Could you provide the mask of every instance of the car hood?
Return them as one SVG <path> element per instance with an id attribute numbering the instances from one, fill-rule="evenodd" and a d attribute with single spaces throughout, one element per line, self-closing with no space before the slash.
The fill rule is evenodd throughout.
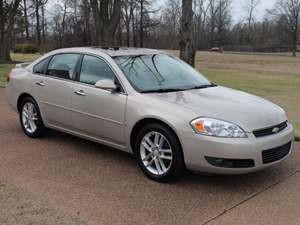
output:
<path id="1" fill-rule="evenodd" d="M 219 86 L 203 89 L 176 92 L 148 94 L 153 98 L 176 105 L 179 111 L 181 106 L 193 111 L 193 116 L 195 113 L 201 117 L 203 116 L 208 117 L 212 117 L 234 123 L 242 127 L 245 131 L 250 132 L 254 130 L 268 127 L 276 125 L 287 120 L 284 110 L 278 106 L 262 98 L 240 91 L 235 90 L 228 88 Z"/>

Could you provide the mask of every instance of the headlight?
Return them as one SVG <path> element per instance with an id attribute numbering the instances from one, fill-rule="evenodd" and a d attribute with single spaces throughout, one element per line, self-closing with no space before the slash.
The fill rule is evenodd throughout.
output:
<path id="1" fill-rule="evenodd" d="M 198 118 L 192 121 L 190 124 L 195 132 L 199 134 L 210 136 L 220 137 L 227 138 L 246 138 L 248 137 L 244 130 L 237 125 L 224 121 L 211 118 L 206 118 L 202 117 L 204 118 Z"/>

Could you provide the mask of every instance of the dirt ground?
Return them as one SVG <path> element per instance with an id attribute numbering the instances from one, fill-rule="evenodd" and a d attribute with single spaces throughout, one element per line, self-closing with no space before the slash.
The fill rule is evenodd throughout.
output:
<path id="1" fill-rule="evenodd" d="M 88 225 L 88 223 L 79 218 L 79 215 L 71 215 L 66 213 L 62 210 L 55 207 L 44 200 L 41 200 L 32 194 L 29 193 L 25 190 L 20 189 L 10 185 L 0 183 L 0 224 L 3 225 L 68 225 Z"/>
<path id="2" fill-rule="evenodd" d="M 182 179 L 170 184 L 161 184 L 147 180 L 137 166 L 133 156 L 109 148 L 58 132 L 51 132 L 44 139 L 30 139 L 23 134 L 19 125 L 17 114 L 12 111 L 5 102 L 4 90 L 0 88 L 0 164 L 0 177 L 1 183 L 9 185 L 0 188 L 0 224 L 14 225 L 45 224 L 86 224 L 86 221 L 100 225 L 160 225 L 223 224 L 237 224 L 230 219 L 242 219 L 243 224 L 252 224 L 248 214 L 249 209 L 239 208 L 250 204 L 251 213 L 259 212 L 261 216 L 256 219 L 257 224 L 264 224 L 263 218 L 269 216 L 270 212 L 277 212 L 271 217 L 273 224 L 282 224 L 280 218 L 285 217 L 288 224 L 299 224 L 300 203 L 294 196 L 299 196 L 300 184 L 296 178 L 300 169 L 300 145 L 296 145 L 292 157 L 280 164 L 261 172 L 240 176 L 211 176 L 188 174 Z M 291 213 L 295 216 L 286 218 Z"/>

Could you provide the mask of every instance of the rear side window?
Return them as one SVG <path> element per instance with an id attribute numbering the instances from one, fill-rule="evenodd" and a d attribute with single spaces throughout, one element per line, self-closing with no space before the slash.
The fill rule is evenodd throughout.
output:
<path id="1" fill-rule="evenodd" d="M 33 67 L 33 73 L 40 74 L 45 74 L 45 71 L 49 61 L 49 58 L 47 58 L 38 63 Z"/>
<path id="2" fill-rule="evenodd" d="M 76 67 L 78 61 L 80 56 L 79 54 L 58 54 L 60 55 L 55 55 L 51 60 L 48 67 L 47 71 L 47 75 L 48 75 L 64 79 L 74 79 Z"/>
<path id="3" fill-rule="evenodd" d="M 115 80 L 115 76 L 114 73 L 106 62 L 101 59 L 97 58 L 97 57 L 85 55 L 82 62 L 80 77 L 80 82 L 93 85 L 98 81 L 104 79 Z"/>

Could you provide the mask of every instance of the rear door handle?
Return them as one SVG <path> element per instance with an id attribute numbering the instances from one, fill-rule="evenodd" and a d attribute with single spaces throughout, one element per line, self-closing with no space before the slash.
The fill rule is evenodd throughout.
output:
<path id="1" fill-rule="evenodd" d="M 45 85 L 44 81 L 39 81 L 41 82 L 36 82 L 36 85 L 41 86 L 45 86 Z"/>
<path id="2" fill-rule="evenodd" d="M 80 91 L 75 91 L 74 93 L 81 96 L 86 96 L 86 93 L 82 90 L 78 90 Z"/>

